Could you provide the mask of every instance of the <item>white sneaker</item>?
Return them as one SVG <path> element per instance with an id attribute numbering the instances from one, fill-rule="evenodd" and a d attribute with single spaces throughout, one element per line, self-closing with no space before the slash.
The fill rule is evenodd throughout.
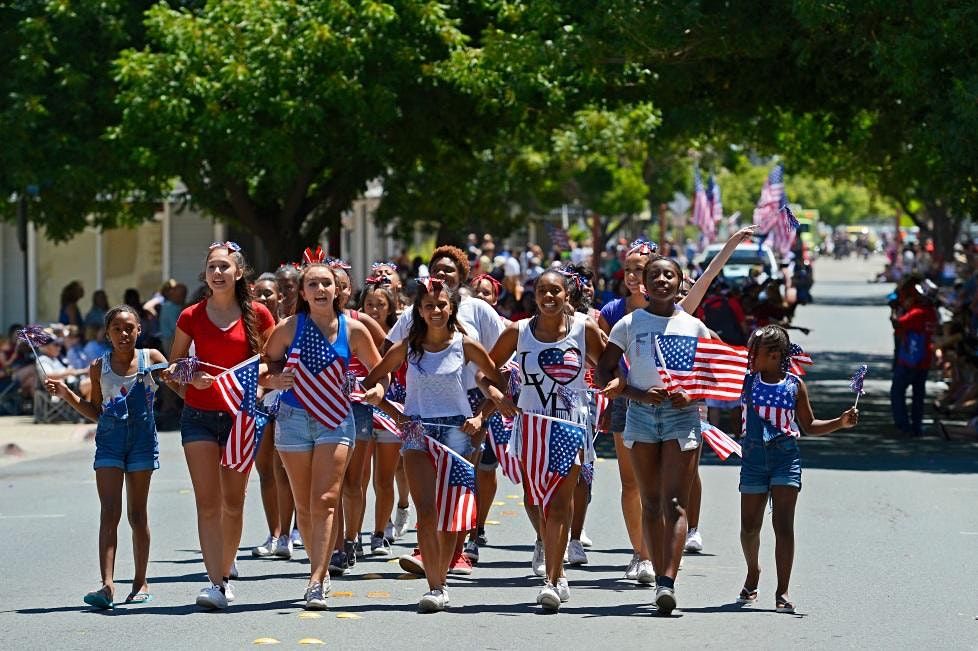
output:
<path id="1" fill-rule="evenodd" d="M 290 536 L 284 535 L 279 537 L 276 543 L 274 553 L 275 557 L 287 560 L 291 559 L 293 551 L 293 543 Z"/>
<path id="2" fill-rule="evenodd" d="M 447 588 L 443 586 L 442 588 L 429 591 L 423 596 L 419 602 L 419 612 L 424 613 L 431 613 L 443 611 L 449 605 L 449 600 L 447 592 Z"/>
<path id="3" fill-rule="evenodd" d="M 380 556 L 387 557 L 391 556 L 391 549 L 390 544 L 383 535 L 378 536 L 372 534 L 370 543 L 371 553 L 374 556 Z"/>
<path id="4" fill-rule="evenodd" d="M 588 559 L 581 540 L 571 540 L 568 545 L 566 557 L 569 565 L 583 565 L 588 563 Z"/>
<path id="5" fill-rule="evenodd" d="M 636 579 L 640 584 L 647 585 L 655 584 L 655 574 L 652 562 L 649 560 L 640 560 L 636 573 Z"/>
<path id="6" fill-rule="evenodd" d="M 536 541 L 535 543 L 533 557 L 531 563 L 532 570 L 536 576 L 545 576 L 546 572 L 546 567 L 543 541 Z"/>
<path id="7" fill-rule="evenodd" d="M 384 539 L 389 543 L 393 543 L 396 539 L 393 522 L 389 520 L 384 529 L 383 534 Z"/>
<path id="8" fill-rule="evenodd" d="M 229 604 L 235 601 L 235 595 L 233 591 L 232 585 L 230 581 L 224 583 L 224 594 L 226 599 Z"/>
<path id="9" fill-rule="evenodd" d="M 307 587 L 305 595 L 305 602 L 304 610 L 327 610 L 327 604 L 323 584 L 316 582 Z"/>
<path id="10" fill-rule="evenodd" d="M 537 604 L 541 605 L 545 610 L 558 611 L 560 607 L 561 601 L 559 594 L 553 585 L 548 581 L 541 590 L 536 599 Z"/>
<path id="11" fill-rule="evenodd" d="M 638 554 L 633 554 L 630 562 L 626 569 L 625 578 L 631 580 L 636 580 L 637 578 L 638 568 L 640 563 L 640 559 Z"/>
<path id="12" fill-rule="evenodd" d="M 570 598 L 570 590 L 568 581 L 566 577 L 560 577 L 555 585 L 555 589 L 562 603 L 568 602 Z"/>
<path id="13" fill-rule="evenodd" d="M 252 549 L 252 557 L 264 558 L 273 555 L 275 546 L 277 540 L 275 536 L 269 535 L 265 542 L 262 544 Z"/>
<path id="14" fill-rule="evenodd" d="M 396 506 L 393 524 L 393 534 L 395 539 L 400 539 L 405 533 L 407 529 L 410 513 L 409 507 L 402 508 Z"/>
<path id="15" fill-rule="evenodd" d="M 582 529 L 580 537 L 580 542 L 585 548 L 589 548 L 593 546 L 593 542 L 587 535 L 586 530 Z"/>
<path id="16" fill-rule="evenodd" d="M 294 548 L 303 548 L 304 546 L 299 530 L 295 528 L 291 531 L 290 539 Z"/>
<path id="17" fill-rule="evenodd" d="M 703 549 L 703 544 L 702 537 L 697 528 L 694 528 L 689 530 L 686 540 L 684 551 L 690 553 L 700 553 Z"/>
<path id="18" fill-rule="evenodd" d="M 225 609 L 229 605 L 221 586 L 212 585 L 201 590 L 196 599 L 196 605 L 203 608 L 212 609 Z"/>

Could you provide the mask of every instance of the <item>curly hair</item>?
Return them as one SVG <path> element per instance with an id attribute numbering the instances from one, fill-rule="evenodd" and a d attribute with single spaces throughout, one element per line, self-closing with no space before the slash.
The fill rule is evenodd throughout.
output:
<path id="1" fill-rule="evenodd" d="M 466 253 L 454 246 L 448 245 L 444 245 L 435 249 L 430 258 L 429 263 L 429 268 L 434 266 L 436 261 L 447 257 L 453 262 L 457 269 L 459 274 L 459 286 L 467 284 L 471 269 L 468 260 Z"/>

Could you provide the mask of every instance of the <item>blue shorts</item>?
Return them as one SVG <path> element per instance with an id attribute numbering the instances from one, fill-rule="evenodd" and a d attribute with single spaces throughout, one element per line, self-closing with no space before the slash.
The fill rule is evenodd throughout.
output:
<path id="1" fill-rule="evenodd" d="M 202 410 L 184 405 L 180 421 L 182 445 L 200 441 L 213 442 L 223 449 L 229 438 L 234 419 L 232 415 L 225 411 L 209 410 Z"/>
<path id="2" fill-rule="evenodd" d="M 460 415 L 447 417 L 431 417 L 423 419 L 425 423 L 431 423 L 437 425 L 445 425 L 445 427 L 424 426 L 425 434 L 436 440 L 461 456 L 467 459 L 478 449 L 472 443 L 471 437 L 460 429 L 467 417 Z M 427 450 L 422 441 L 413 440 L 409 438 L 404 440 L 401 453 L 412 450 Z"/>
<path id="3" fill-rule="evenodd" d="M 655 406 L 631 401 L 628 407 L 623 438 L 626 447 L 631 448 L 636 442 L 647 443 L 660 443 L 676 439 L 682 451 L 695 450 L 700 446 L 702 439 L 698 404 L 694 403 L 682 409 L 676 409 L 667 401 Z"/>
<path id="4" fill-rule="evenodd" d="M 354 417 L 355 439 L 358 441 L 367 441 L 372 438 L 373 428 L 373 416 L 372 407 L 368 404 L 353 402 L 351 408 Z"/>
<path id="5" fill-rule="evenodd" d="M 746 494 L 766 494 L 772 486 L 786 486 L 801 489 L 801 462 L 799 445 L 796 437 L 780 436 L 766 445 L 756 437 L 747 437 L 742 444 L 743 457 L 740 474 L 739 492 Z"/>
<path id="6" fill-rule="evenodd" d="M 95 455 L 93 468 L 118 468 L 126 472 L 154 470 L 159 468 L 159 452 L 158 437 L 151 413 L 148 418 L 132 418 L 122 419 L 104 414 L 98 420 L 95 438 Z"/>
<path id="7" fill-rule="evenodd" d="M 628 409 L 629 402 L 627 398 L 620 396 L 612 401 L 610 407 L 610 431 L 619 433 L 624 431 L 626 424 L 626 416 Z"/>
<path id="8" fill-rule="evenodd" d="M 356 436 L 354 415 L 352 409 L 336 429 L 329 429 L 309 414 L 305 409 L 293 407 L 283 402 L 276 417 L 275 426 L 275 446 L 277 450 L 285 452 L 308 452 L 313 450 L 316 445 L 337 444 L 353 447 Z"/>

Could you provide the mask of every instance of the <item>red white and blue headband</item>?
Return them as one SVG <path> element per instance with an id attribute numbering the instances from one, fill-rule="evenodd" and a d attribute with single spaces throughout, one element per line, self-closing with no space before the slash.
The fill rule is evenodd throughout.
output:
<path id="1" fill-rule="evenodd" d="M 219 248 L 225 248 L 232 252 L 236 252 L 236 253 L 241 251 L 241 246 L 233 241 L 227 241 L 223 242 L 213 242 L 208 248 L 209 251 Z"/>
<path id="2" fill-rule="evenodd" d="M 474 288 L 477 286 L 480 281 L 485 280 L 489 282 L 493 288 L 494 292 L 498 295 L 502 287 L 501 283 L 494 277 L 487 273 L 483 273 L 476 276 L 470 280 L 470 286 Z"/>
<path id="3" fill-rule="evenodd" d="M 638 253 L 642 255 L 651 255 L 657 253 L 657 244 L 643 238 L 640 238 L 635 240 L 631 243 L 626 255 L 630 255 L 634 253 Z"/>
<path id="4" fill-rule="evenodd" d="M 306 248 L 302 256 L 303 265 L 322 264 L 326 262 L 326 255 L 322 247 L 317 245 L 316 249 L 314 250 L 309 247 Z"/>
<path id="5" fill-rule="evenodd" d="M 417 279 L 418 284 L 425 287 L 427 293 L 432 294 L 440 292 L 445 286 L 443 281 L 429 276 L 427 277 L 422 277 Z"/>

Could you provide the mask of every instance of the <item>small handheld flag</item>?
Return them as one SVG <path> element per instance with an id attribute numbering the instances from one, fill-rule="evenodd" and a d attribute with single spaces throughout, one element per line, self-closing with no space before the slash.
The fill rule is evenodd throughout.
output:
<path id="1" fill-rule="evenodd" d="M 865 364 L 858 367 L 855 373 L 850 380 L 850 389 L 856 393 L 856 397 L 854 406 L 855 408 L 858 404 L 859 397 L 865 392 L 863 388 L 865 377 L 868 371 L 868 367 Z"/>

